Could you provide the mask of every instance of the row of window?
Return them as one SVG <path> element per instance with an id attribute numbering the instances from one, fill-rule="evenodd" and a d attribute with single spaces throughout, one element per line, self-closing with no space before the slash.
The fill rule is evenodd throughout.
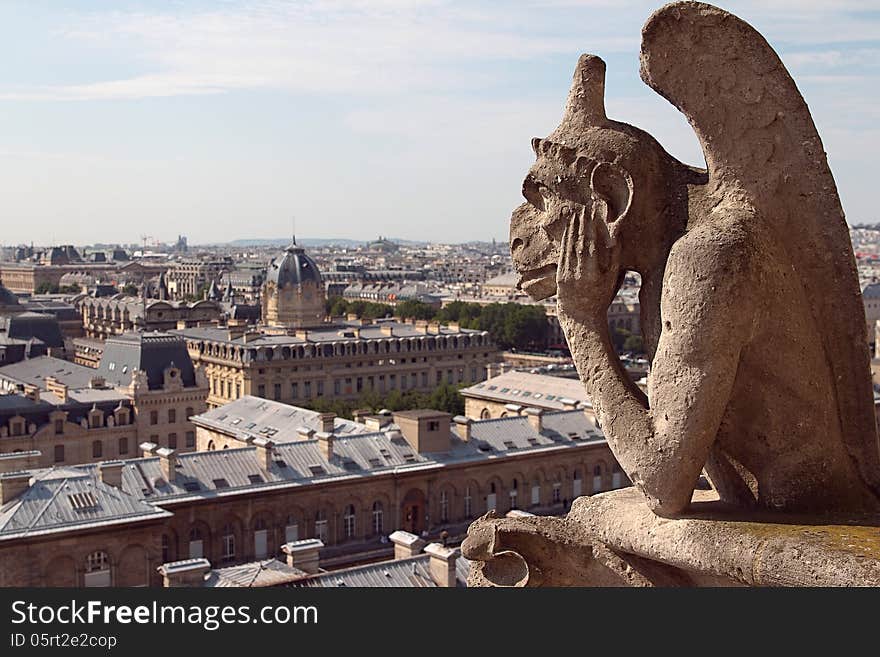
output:
<path id="1" fill-rule="evenodd" d="M 177 409 L 173 408 L 169 408 L 167 411 L 167 423 L 172 424 L 177 422 Z M 159 424 L 159 410 L 151 410 L 149 416 L 149 425 L 155 425 Z M 190 406 L 185 408 L 184 420 L 187 420 L 195 414 L 193 407 Z"/>
<path id="2" fill-rule="evenodd" d="M 99 440 L 97 439 L 92 441 L 91 448 L 91 455 L 93 459 L 99 459 L 104 457 L 105 453 L 105 440 Z M 131 445 L 127 436 L 122 436 L 117 439 L 117 455 L 122 456 L 129 455 L 133 445 Z M 65 444 L 56 444 L 54 447 L 54 463 L 62 463 L 66 462 Z M 178 437 L 177 433 L 169 433 L 167 437 L 167 447 L 174 449 L 178 449 Z M 189 431 L 185 433 L 185 447 L 190 448 L 195 448 L 195 432 Z M 159 435 L 151 435 L 150 440 L 156 444 L 160 444 Z"/>

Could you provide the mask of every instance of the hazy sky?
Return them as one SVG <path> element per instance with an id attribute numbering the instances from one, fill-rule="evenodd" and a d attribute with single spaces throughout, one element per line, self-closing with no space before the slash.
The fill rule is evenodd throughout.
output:
<path id="1" fill-rule="evenodd" d="M 520 202 L 520 181 L 533 159 L 529 137 L 546 135 L 557 125 L 575 62 L 582 51 L 601 55 L 608 63 L 607 114 L 649 130 L 673 154 L 692 164 L 704 164 L 695 137 L 679 113 L 638 79 L 640 27 L 660 1 L 573 0 L 505 2 L 386 0 L 250 1 L 0 0 L 0 210 L 3 228 L 0 243 L 135 242 L 144 234 L 164 241 L 186 233 L 191 243 L 288 235 L 293 214 L 300 236 L 366 239 L 381 235 L 434 240 L 506 239 L 509 212 Z M 880 220 L 876 207 L 877 159 L 880 148 L 880 0 L 746 0 L 723 4 L 762 32 L 780 54 L 812 109 L 851 223 Z"/>

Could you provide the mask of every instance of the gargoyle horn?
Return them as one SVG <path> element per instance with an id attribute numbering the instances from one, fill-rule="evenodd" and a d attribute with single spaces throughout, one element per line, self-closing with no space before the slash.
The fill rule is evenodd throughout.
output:
<path id="1" fill-rule="evenodd" d="M 583 54 L 579 58 L 566 104 L 562 125 L 572 128 L 581 127 L 596 127 L 605 125 L 607 121 L 604 104 L 605 75 L 606 67 L 605 63 L 600 57 L 589 54 Z"/>

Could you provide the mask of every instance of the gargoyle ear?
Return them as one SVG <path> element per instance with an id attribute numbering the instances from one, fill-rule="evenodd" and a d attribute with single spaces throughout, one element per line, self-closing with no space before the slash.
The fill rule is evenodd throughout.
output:
<path id="1" fill-rule="evenodd" d="M 539 137 L 533 137 L 531 140 L 531 145 L 534 152 L 536 156 L 540 157 L 541 153 L 541 149 L 542 141 Z"/>
<path id="2" fill-rule="evenodd" d="M 594 195 L 605 202 L 607 210 L 605 216 L 606 223 L 612 224 L 616 222 L 626 214 L 630 206 L 633 192 L 633 182 L 627 171 L 614 163 L 600 162 L 593 169 L 590 181 L 590 185 Z"/>

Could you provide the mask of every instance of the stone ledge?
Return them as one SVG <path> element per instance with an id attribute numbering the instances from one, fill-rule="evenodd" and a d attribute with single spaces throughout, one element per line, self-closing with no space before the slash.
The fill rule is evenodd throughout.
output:
<path id="1" fill-rule="evenodd" d="M 712 494 L 698 491 L 687 517 L 666 520 L 651 513 L 639 491 L 629 488 L 577 499 L 566 518 L 495 519 L 487 516 L 473 523 L 462 551 L 474 561 L 469 585 L 480 586 L 880 586 L 880 517 L 801 517 L 750 513 L 747 517 L 712 498 Z"/>

